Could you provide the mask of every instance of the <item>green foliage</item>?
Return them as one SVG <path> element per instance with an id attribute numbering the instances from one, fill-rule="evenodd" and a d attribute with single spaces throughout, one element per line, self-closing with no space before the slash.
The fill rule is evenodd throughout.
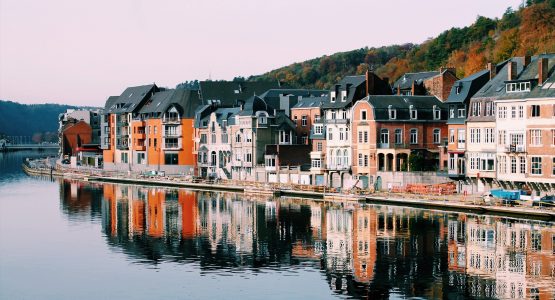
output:
<path id="1" fill-rule="evenodd" d="M 498 62 L 511 56 L 526 54 L 535 54 L 555 48 L 555 41 L 550 40 L 548 33 L 542 35 L 543 40 L 548 41 L 546 46 L 542 47 L 537 39 L 522 40 L 519 29 L 524 26 L 532 27 L 537 26 L 547 32 L 554 30 L 547 20 L 541 20 L 541 16 L 523 21 L 522 15 L 527 11 L 536 11 L 548 17 L 555 7 L 555 0 L 529 0 L 527 6 L 515 10 L 508 8 L 500 19 L 495 19 L 479 16 L 472 25 L 461 28 L 452 28 L 443 32 L 438 36 L 418 45 L 412 44 L 396 45 L 373 48 L 364 48 L 317 58 L 294 64 L 256 76 L 250 76 L 248 80 L 279 80 L 290 87 L 323 88 L 329 88 L 344 76 L 363 73 L 367 69 L 373 70 L 380 76 L 389 78 L 391 82 L 395 80 L 405 72 L 413 72 L 429 70 L 436 70 L 440 67 L 448 65 L 456 68 L 458 76 L 467 76 L 466 71 L 474 71 L 483 67 L 477 65 L 471 68 L 465 68 L 466 60 L 471 59 L 476 64 L 481 64 L 484 60 Z M 453 59 L 455 53 L 457 59 Z"/>

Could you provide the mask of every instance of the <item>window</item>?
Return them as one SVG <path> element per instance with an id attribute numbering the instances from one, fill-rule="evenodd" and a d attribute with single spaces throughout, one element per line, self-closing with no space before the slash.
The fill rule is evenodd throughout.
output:
<path id="1" fill-rule="evenodd" d="M 363 166 L 363 156 L 360 152 L 358 155 L 358 164 L 359 166 Z"/>
<path id="2" fill-rule="evenodd" d="M 154 144 L 153 142 L 155 149 L 157 146 L 157 138 L 154 138 L 153 140 Z"/>
<path id="3" fill-rule="evenodd" d="M 522 156 L 520 158 L 520 173 L 525 174 L 526 172 L 526 157 Z"/>
<path id="4" fill-rule="evenodd" d="M 457 135 L 458 141 L 458 148 L 460 149 L 461 147 L 464 148 L 466 139 L 466 136 L 465 129 L 458 129 Z"/>
<path id="5" fill-rule="evenodd" d="M 542 144 L 542 131 L 538 129 L 532 129 L 534 130 L 530 130 L 530 144 L 536 146 L 538 146 Z"/>
<path id="6" fill-rule="evenodd" d="M 341 91 L 341 101 L 344 102 L 347 100 L 347 91 Z"/>
<path id="7" fill-rule="evenodd" d="M 301 144 L 306 145 L 308 144 L 308 138 L 306 134 L 303 134 L 301 138 Z"/>
<path id="8" fill-rule="evenodd" d="M 531 105 L 531 117 L 540 117 L 540 105 Z"/>
<path id="9" fill-rule="evenodd" d="M 499 173 L 504 174 L 506 174 L 506 156 L 500 156 L 499 158 L 498 167 Z"/>
<path id="10" fill-rule="evenodd" d="M 317 125 L 313 128 L 315 128 L 314 131 L 315 134 L 322 134 L 323 132 L 323 125 Z"/>
<path id="11" fill-rule="evenodd" d="M 333 139 L 332 128 L 328 128 L 328 140 L 332 140 Z"/>
<path id="12" fill-rule="evenodd" d="M 331 100 L 331 102 L 335 102 L 336 96 L 336 94 L 333 90 L 330 94 Z"/>
<path id="13" fill-rule="evenodd" d="M 322 142 L 318 142 L 317 145 L 317 151 L 322 151 Z"/>
<path id="14" fill-rule="evenodd" d="M 249 132 L 248 131 L 245 135 L 246 137 L 246 141 L 247 143 L 252 142 L 252 134 Z"/>
<path id="15" fill-rule="evenodd" d="M 455 131 L 454 129 L 450 129 L 449 132 L 449 143 L 453 144 L 455 141 Z"/>
<path id="16" fill-rule="evenodd" d="M 395 129 L 395 133 L 394 131 L 395 137 L 395 144 L 402 144 L 403 142 L 402 133 L 402 129 Z"/>
<path id="17" fill-rule="evenodd" d="M 393 105 L 389 105 L 388 107 L 388 111 L 389 119 L 396 119 L 396 109 L 391 106 Z"/>
<path id="18" fill-rule="evenodd" d="M 339 140 L 344 140 L 344 128 L 339 128 Z"/>
<path id="19" fill-rule="evenodd" d="M 504 107 L 499 107 L 498 116 L 499 119 L 505 119 L 507 116 L 507 107 L 506 107 L 502 106 Z"/>
<path id="20" fill-rule="evenodd" d="M 279 131 L 279 143 L 282 144 L 289 144 L 291 143 L 291 139 L 290 132 L 286 131 Z"/>
<path id="21" fill-rule="evenodd" d="M 252 153 L 246 153 L 245 156 L 245 161 L 248 162 L 252 162 Z"/>
<path id="22" fill-rule="evenodd" d="M 389 142 L 389 130 L 387 129 L 381 129 L 380 138 L 380 143 L 384 144 L 388 144 Z"/>
<path id="23" fill-rule="evenodd" d="M 361 110 L 361 120 L 367 120 L 367 111 L 365 110 Z"/>
<path id="24" fill-rule="evenodd" d="M 476 102 L 478 101 L 471 103 L 471 116 L 480 116 L 481 112 L 480 113 L 481 107 L 480 102 Z"/>
<path id="25" fill-rule="evenodd" d="M 459 108 L 458 111 L 458 117 L 460 118 L 464 118 L 466 115 L 466 109 L 464 108 Z"/>
<path id="26" fill-rule="evenodd" d="M 481 161 L 481 170 L 486 171 L 494 171 L 495 158 L 495 154 L 489 153 L 485 153 L 487 154 L 482 154 L 480 161 Z"/>
<path id="27" fill-rule="evenodd" d="M 542 173 L 542 157 L 531 157 L 531 173 L 534 175 L 541 175 Z"/>
<path id="28" fill-rule="evenodd" d="M 494 143 L 495 141 L 495 139 L 494 128 L 485 128 L 485 143 Z"/>
<path id="29" fill-rule="evenodd" d="M 273 157 L 266 157 L 265 162 L 266 162 L 266 166 L 269 167 L 275 167 L 275 161 L 276 161 L 275 157 L 271 156 Z"/>
<path id="30" fill-rule="evenodd" d="M 506 86 L 506 92 L 510 93 L 515 92 L 521 92 L 530 91 L 530 82 L 518 82 L 516 83 L 507 83 Z"/>
<path id="31" fill-rule="evenodd" d="M 320 115 L 315 115 L 314 118 L 315 121 L 320 121 Z"/>
<path id="32" fill-rule="evenodd" d="M 512 156 L 511 159 L 511 174 L 516 174 L 517 170 L 517 166 L 516 157 Z"/>
<path id="33" fill-rule="evenodd" d="M 485 107 L 486 105 L 486 110 L 484 116 L 494 116 L 494 103 L 490 101 L 488 102 L 486 102 Z"/>
<path id="34" fill-rule="evenodd" d="M 524 117 L 524 108 L 522 105 L 518 107 L 518 118 L 521 119 Z"/>
<path id="35" fill-rule="evenodd" d="M 440 133 L 441 133 L 440 129 L 437 129 L 437 128 L 433 130 L 433 143 L 435 144 L 439 144 L 440 142 Z"/>
<path id="36" fill-rule="evenodd" d="M 410 143 L 413 144 L 417 144 L 418 142 L 418 130 L 414 128 L 410 130 Z"/>
<path id="37" fill-rule="evenodd" d="M 312 159 L 312 168 L 321 168 L 321 159 Z"/>
<path id="38" fill-rule="evenodd" d="M 410 105 L 409 109 L 410 113 L 410 118 L 413 119 L 417 119 L 417 111 L 414 107 L 413 105 Z"/>
<path id="39" fill-rule="evenodd" d="M 506 131 L 504 130 L 499 130 L 498 133 L 498 141 L 499 145 L 505 145 L 506 143 Z"/>
<path id="40" fill-rule="evenodd" d="M 368 155 L 364 155 L 364 166 L 367 167 L 368 165 Z"/>
<path id="41" fill-rule="evenodd" d="M 363 133 L 364 132 L 360 131 L 358 133 L 358 142 L 361 143 L 362 143 L 363 137 Z"/>
<path id="42" fill-rule="evenodd" d="M 176 153 L 166 153 L 164 156 L 165 160 L 165 164 L 168 165 L 177 165 L 178 163 L 178 154 Z"/>
<path id="43" fill-rule="evenodd" d="M 347 111 L 343 110 L 342 113 L 342 119 L 347 119 Z"/>
<path id="44" fill-rule="evenodd" d="M 128 153 L 121 153 L 121 162 L 124 163 L 128 163 Z"/>
<path id="45" fill-rule="evenodd" d="M 305 115 L 304 114 L 301 118 L 301 126 L 303 126 L 303 127 L 307 126 L 307 116 Z"/>
<path id="46" fill-rule="evenodd" d="M 260 116 L 258 119 L 259 124 L 264 125 L 262 124 L 267 124 L 267 118 L 264 116 Z"/>
<path id="47" fill-rule="evenodd" d="M 236 143 L 241 143 L 241 138 L 242 140 L 241 135 L 239 132 L 236 136 Z"/>
<path id="48" fill-rule="evenodd" d="M 454 105 L 450 105 L 449 110 L 449 118 L 455 118 L 455 107 Z"/>
<path id="49" fill-rule="evenodd" d="M 512 119 L 516 119 L 517 115 L 516 111 L 516 107 L 514 106 L 512 106 L 511 109 L 511 117 Z"/>
<path id="50" fill-rule="evenodd" d="M 552 160 L 552 175 L 554 175 L 555 177 L 555 157 L 553 157 Z"/>
<path id="51" fill-rule="evenodd" d="M 470 142 L 471 144 L 475 144 L 480 143 L 481 137 L 480 138 L 481 133 L 481 129 L 479 128 L 471 128 L 470 131 Z"/>
<path id="52" fill-rule="evenodd" d="M 157 132 L 157 126 L 154 126 L 154 133 L 156 136 Z"/>
<path id="53" fill-rule="evenodd" d="M 368 131 L 364 131 L 364 143 L 368 143 Z"/>
<path id="54" fill-rule="evenodd" d="M 336 111 L 331 111 L 331 119 L 334 120 L 336 119 Z"/>
<path id="55" fill-rule="evenodd" d="M 441 109 L 439 108 L 435 105 L 433 107 L 433 116 L 434 120 L 440 120 L 441 118 Z"/>

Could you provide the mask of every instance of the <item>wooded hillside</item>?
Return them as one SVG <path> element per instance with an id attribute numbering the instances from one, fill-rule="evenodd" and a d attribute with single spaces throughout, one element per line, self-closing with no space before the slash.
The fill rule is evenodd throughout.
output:
<path id="1" fill-rule="evenodd" d="M 555 0 L 529 0 L 526 5 L 515 11 L 509 7 L 500 19 L 491 19 L 479 16 L 472 25 L 462 28 L 452 28 L 421 44 L 410 44 L 386 46 L 377 48 L 365 48 L 321 57 L 283 67 L 258 76 L 251 76 L 248 80 L 279 80 L 289 86 L 294 87 L 319 88 L 329 88 L 346 75 L 363 74 L 370 66 L 379 76 L 388 78 L 392 82 L 405 73 L 432 70 L 436 70 L 442 66 L 455 67 L 458 78 L 469 75 L 484 68 L 487 62 L 499 62 L 514 56 L 530 55 L 555 52 Z"/>

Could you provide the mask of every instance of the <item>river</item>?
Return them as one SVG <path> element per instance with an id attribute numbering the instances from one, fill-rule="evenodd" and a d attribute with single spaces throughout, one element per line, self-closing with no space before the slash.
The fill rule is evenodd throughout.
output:
<path id="1" fill-rule="evenodd" d="M 286 198 L 275 199 L 243 194 L 112 184 L 99 184 L 43 177 L 29 177 L 21 171 L 20 165 L 24 157 L 47 155 L 39 152 L 0 153 L 0 299 L 262 299 L 404 298 L 413 297 L 432 299 L 503 298 L 553 299 L 555 295 L 555 223 L 379 205 L 348 203 L 326 203 L 304 199 Z"/>

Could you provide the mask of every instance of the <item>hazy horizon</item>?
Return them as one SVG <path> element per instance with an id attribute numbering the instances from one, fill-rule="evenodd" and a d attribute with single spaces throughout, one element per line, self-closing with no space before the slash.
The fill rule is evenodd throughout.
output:
<path id="1" fill-rule="evenodd" d="M 507 7 L 517 8 L 523 1 L 481 1 L 473 0 L 455 5 L 446 1 L 431 1 L 417 7 L 400 0 L 381 2 L 350 0 L 339 3 L 332 1 L 299 1 L 287 0 L 269 3 L 253 0 L 226 2 L 193 0 L 186 3 L 174 0 L 158 1 L 127 1 L 113 2 L 104 0 L 86 4 L 68 0 L 57 0 L 45 2 L 26 0 L 0 0 L 0 99 L 27 104 L 47 103 L 77 105 L 102 106 L 108 96 L 120 94 L 128 86 L 148 84 L 154 82 L 160 86 L 173 88 L 176 84 L 189 80 L 221 79 L 230 80 L 236 76 L 258 75 L 280 67 L 325 55 L 367 47 L 376 47 L 408 43 L 420 43 L 452 27 L 463 27 L 472 24 L 478 15 L 494 18 L 501 17 Z"/>

